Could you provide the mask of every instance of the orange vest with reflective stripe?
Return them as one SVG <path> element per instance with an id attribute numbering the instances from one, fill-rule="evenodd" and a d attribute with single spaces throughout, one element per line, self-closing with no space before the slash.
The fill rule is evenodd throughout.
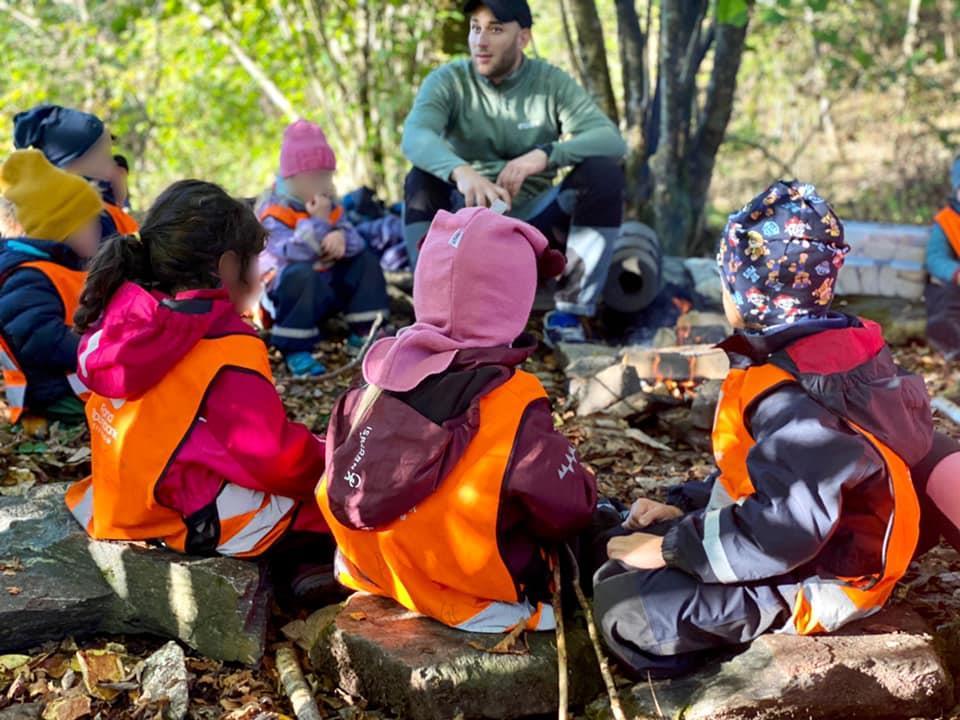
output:
<path id="1" fill-rule="evenodd" d="M 135 219 L 121 207 L 111 203 L 104 201 L 103 204 L 104 209 L 110 216 L 117 230 L 117 234 L 122 235 L 130 235 L 139 231 L 139 225 Z"/>
<path id="2" fill-rule="evenodd" d="M 875 574 L 863 577 L 813 578 L 804 581 L 796 599 L 790 625 L 784 630 L 798 634 L 809 634 L 833 631 L 854 619 L 872 614 L 881 608 L 910 563 L 917 543 L 919 531 L 919 507 L 909 468 L 899 456 L 868 431 L 847 420 L 848 426 L 869 441 L 884 461 L 894 503 L 883 550 L 883 568 Z M 725 503 L 736 503 L 756 492 L 747 470 L 747 455 L 755 444 L 744 419 L 758 401 L 777 388 L 797 381 L 790 373 L 769 363 L 744 369 L 732 369 L 724 383 L 714 425 L 713 444 L 715 457 L 720 473 L 717 482 L 726 495 Z M 715 506 L 716 491 L 710 505 Z"/>
<path id="3" fill-rule="evenodd" d="M 310 217 L 309 213 L 303 211 L 299 211 L 284 205 L 272 204 L 264 207 L 260 212 L 258 217 L 261 222 L 268 217 L 272 217 L 290 228 L 295 228 L 300 219 L 306 219 Z M 343 217 L 344 211 L 342 206 L 337 206 L 332 209 L 327 220 L 330 225 L 336 225 Z"/>
<path id="4" fill-rule="evenodd" d="M 252 371 L 273 382 L 265 344 L 256 336 L 240 334 L 201 340 L 158 384 L 136 399 L 114 400 L 94 393 L 87 404 L 87 419 L 91 430 L 92 476 L 69 487 L 66 500 L 73 514 L 93 538 L 116 540 L 159 540 L 177 551 L 185 551 L 188 529 L 181 513 L 158 503 L 155 493 L 157 485 L 181 444 L 196 423 L 207 390 L 221 371 L 231 367 Z M 245 556 L 260 553 L 285 530 L 291 520 L 293 501 L 277 504 L 277 498 L 226 483 L 217 500 L 220 532 L 217 548 L 224 554 Z M 238 547 L 235 537 L 249 530 L 252 521 L 262 525 L 250 546 Z M 272 511 L 276 515 L 268 525 L 262 522 Z"/>
<path id="5" fill-rule="evenodd" d="M 14 268 L 12 272 L 22 268 L 31 268 L 42 272 L 55 288 L 64 307 L 64 323 L 69 327 L 73 327 L 73 318 L 79 304 L 79 300 L 86 278 L 86 272 L 73 270 L 51 261 L 38 260 L 23 263 Z M 26 377 L 9 345 L 0 336 L 0 364 L 2 368 L 7 405 L 5 413 L 7 420 L 12 423 L 17 422 L 23 413 L 27 386 Z M 71 388 L 78 397 L 85 400 L 89 395 L 86 387 L 80 382 L 75 373 L 68 373 L 66 377 Z"/>
<path id="6" fill-rule="evenodd" d="M 552 628 L 552 608 L 533 609 L 522 597 L 498 550 L 497 523 L 503 482 L 522 416 L 530 403 L 547 395 L 536 377 L 518 370 L 511 379 L 479 400 L 480 427 L 459 462 L 431 496 L 397 520 L 375 531 L 355 530 L 339 523 L 330 508 L 328 497 L 329 476 L 325 475 L 317 487 L 317 500 L 340 550 L 337 567 L 340 582 L 351 588 L 393 598 L 403 606 L 457 628 L 485 632 L 501 632 L 523 621 L 531 628 L 544 628 L 544 616 L 549 616 L 548 626 Z"/>

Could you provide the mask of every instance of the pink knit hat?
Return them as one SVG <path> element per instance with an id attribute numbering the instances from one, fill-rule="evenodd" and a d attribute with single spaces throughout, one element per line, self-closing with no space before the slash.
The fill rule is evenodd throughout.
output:
<path id="1" fill-rule="evenodd" d="M 304 172 L 323 170 L 335 171 L 336 167 L 336 157 L 319 125 L 300 119 L 285 128 L 280 157 L 280 176 L 285 179 Z"/>
<path id="2" fill-rule="evenodd" d="M 549 247 L 546 238 L 535 228 L 521 221 L 500 215 L 484 208 L 468 208 L 453 214 L 443 211 L 437 214 L 422 245 L 414 281 L 415 324 L 400 331 L 396 337 L 380 340 L 372 346 L 362 365 L 366 381 L 389 391 L 400 392 L 411 390 L 427 377 L 446 370 L 460 349 L 509 346 L 524 330 L 532 307 L 539 276 L 554 277 L 562 272 L 565 262 L 562 253 Z"/>

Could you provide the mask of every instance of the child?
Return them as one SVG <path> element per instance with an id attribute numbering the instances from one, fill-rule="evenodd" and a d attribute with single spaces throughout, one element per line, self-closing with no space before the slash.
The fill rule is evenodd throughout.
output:
<path id="1" fill-rule="evenodd" d="M 415 324 L 373 345 L 364 363 L 365 387 L 351 390 L 335 405 L 327 435 L 328 471 L 318 487 L 318 502 L 338 544 L 337 576 L 345 586 L 393 598 L 404 606 L 461 630 L 496 633 L 523 622 L 531 629 L 550 629 L 555 625 L 548 586 L 547 547 L 573 537 L 590 522 L 596 498 L 595 478 L 579 463 L 574 448 L 553 426 L 549 401 L 537 378 L 517 369 L 535 350 L 536 341 L 523 333 L 533 302 L 539 271 L 547 278 L 561 273 L 564 259 L 533 226 L 473 207 L 455 214 L 439 211 L 424 242 L 414 285 Z"/>
<path id="2" fill-rule="evenodd" d="M 261 256 L 261 271 L 267 280 L 267 295 L 273 320 L 271 342 L 282 353 L 291 372 L 298 376 L 323 374 L 326 368 L 310 354 L 320 338 L 322 324 L 336 312 L 342 312 L 351 330 L 350 344 L 359 347 L 378 315 L 387 316 L 389 307 L 384 277 L 376 256 L 366 249 L 363 239 L 343 216 L 343 208 L 337 204 L 333 182 L 336 158 L 321 129 L 310 122 L 300 119 L 286 128 L 281 150 L 279 175 L 276 183 L 256 211 L 269 234 L 267 248 Z"/>
<path id="3" fill-rule="evenodd" d="M 595 607 L 608 647 L 637 676 L 677 674 L 706 657 L 705 650 L 749 642 L 765 632 L 804 634 L 830 632 L 880 609 L 910 562 L 918 537 L 918 506 L 908 466 L 921 461 L 932 445 L 932 421 L 923 380 L 897 367 L 875 323 L 829 311 L 835 280 L 848 250 L 838 218 L 812 185 L 778 181 L 728 220 L 718 257 L 728 318 L 739 330 L 721 345 L 729 354 L 732 369 L 724 385 L 712 436 L 718 469 L 707 506 L 681 517 L 677 508 L 641 498 L 632 508 L 625 530 L 649 530 L 611 539 L 608 546 L 610 561 L 595 575 Z M 746 299 L 759 292 L 763 303 Z"/>
<path id="4" fill-rule="evenodd" d="M 258 296 L 257 258 L 266 235 L 250 210 L 214 184 L 189 179 L 173 184 L 156 199 L 139 234 L 107 239 L 93 260 L 76 319 L 78 329 L 85 332 L 79 347 L 80 376 L 93 392 L 87 407 L 92 449 L 92 477 L 71 486 L 66 501 L 77 519 L 95 539 L 155 540 L 178 552 L 249 557 L 261 555 L 290 532 L 325 533 L 326 527 L 312 500 L 312 490 L 324 467 L 323 443 L 304 426 L 289 421 L 273 383 L 266 347 L 240 315 Z"/>
<path id="5" fill-rule="evenodd" d="M 0 243 L 0 349 L 9 422 L 17 422 L 24 412 L 67 423 L 82 423 L 84 418 L 82 397 L 87 389 L 76 379 L 78 336 L 72 331 L 73 317 L 85 278 L 85 261 L 94 254 L 101 235 L 98 218 L 101 207 L 96 191 L 80 178 L 54 168 L 38 150 L 15 151 L 0 168 L 0 181 L 6 201 L 13 206 L 22 237 L 11 237 Z"/>
<path id="6" fill-rule="evenodd" d="M 14 116 L 14 143 L 17 148 L 36 148 L 42 151 L 50 162 L 59 168 L 88 179 L 95 184 L 103 199 L 103 210 L 101 214 L 101 236 L 106 238 L 116 234 L 129 234 L 137 231 L 138 223 L 121 207 L 122 199 L 115 198 L 115 194 L 123 179 L 111 153 L 112 137 L 100 119 L 91 114 L 57 105 L 43 104 Z"/>
<path id="7" fill-rule="evenodd" d="M 951 172 L 951 195 L 945 207 L 936 215 L 927 246 L 926 263 L 930 278 L 925 294 L 928 318 L 927 335 L 930 344 L 950 360 L 960 356 L 960 259 L 960 155 L 954 160 Z"/>

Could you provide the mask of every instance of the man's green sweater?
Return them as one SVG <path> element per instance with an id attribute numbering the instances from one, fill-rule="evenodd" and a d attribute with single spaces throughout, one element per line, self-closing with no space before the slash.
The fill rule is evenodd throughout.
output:
<path id="1" fill-rule="evenodd" d="M 519 69 L 496 86 L 476 73 L 469 59 L 454 61 L 435 70 L 425 79 L 405 123 L 402 146 L 405 155 L 415 166 L 449 182 L 452 170 L 467 163 L 494 182 L 507 162 L 541 145 L 554 143 L 548 170 L 527 179 L 514 202 L 514 209 L 552 187 L 558 168 L 576 164 L 589 157 L 623 157 L 627 148 L 618 130 L 581 86 L 562 70 L 542 60 L 525 58 Z"/>

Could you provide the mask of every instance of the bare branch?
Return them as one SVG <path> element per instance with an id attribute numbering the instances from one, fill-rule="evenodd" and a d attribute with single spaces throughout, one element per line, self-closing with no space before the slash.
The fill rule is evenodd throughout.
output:
<path id="1" fill-rule="evenodd" d="M 237 39 L 221 27 L 205 13 L 204 9 L 194 0 L 188 0 L 187 6 L 197 17 L 202 27 L 210 31 L 215 39 L 229 49 L 231 53 L 251 78 L 257 83 L 268 100 L 292 122 L 301 116 L 294 107 L 292 103 L 255 60 L 248 55 Z"/>

